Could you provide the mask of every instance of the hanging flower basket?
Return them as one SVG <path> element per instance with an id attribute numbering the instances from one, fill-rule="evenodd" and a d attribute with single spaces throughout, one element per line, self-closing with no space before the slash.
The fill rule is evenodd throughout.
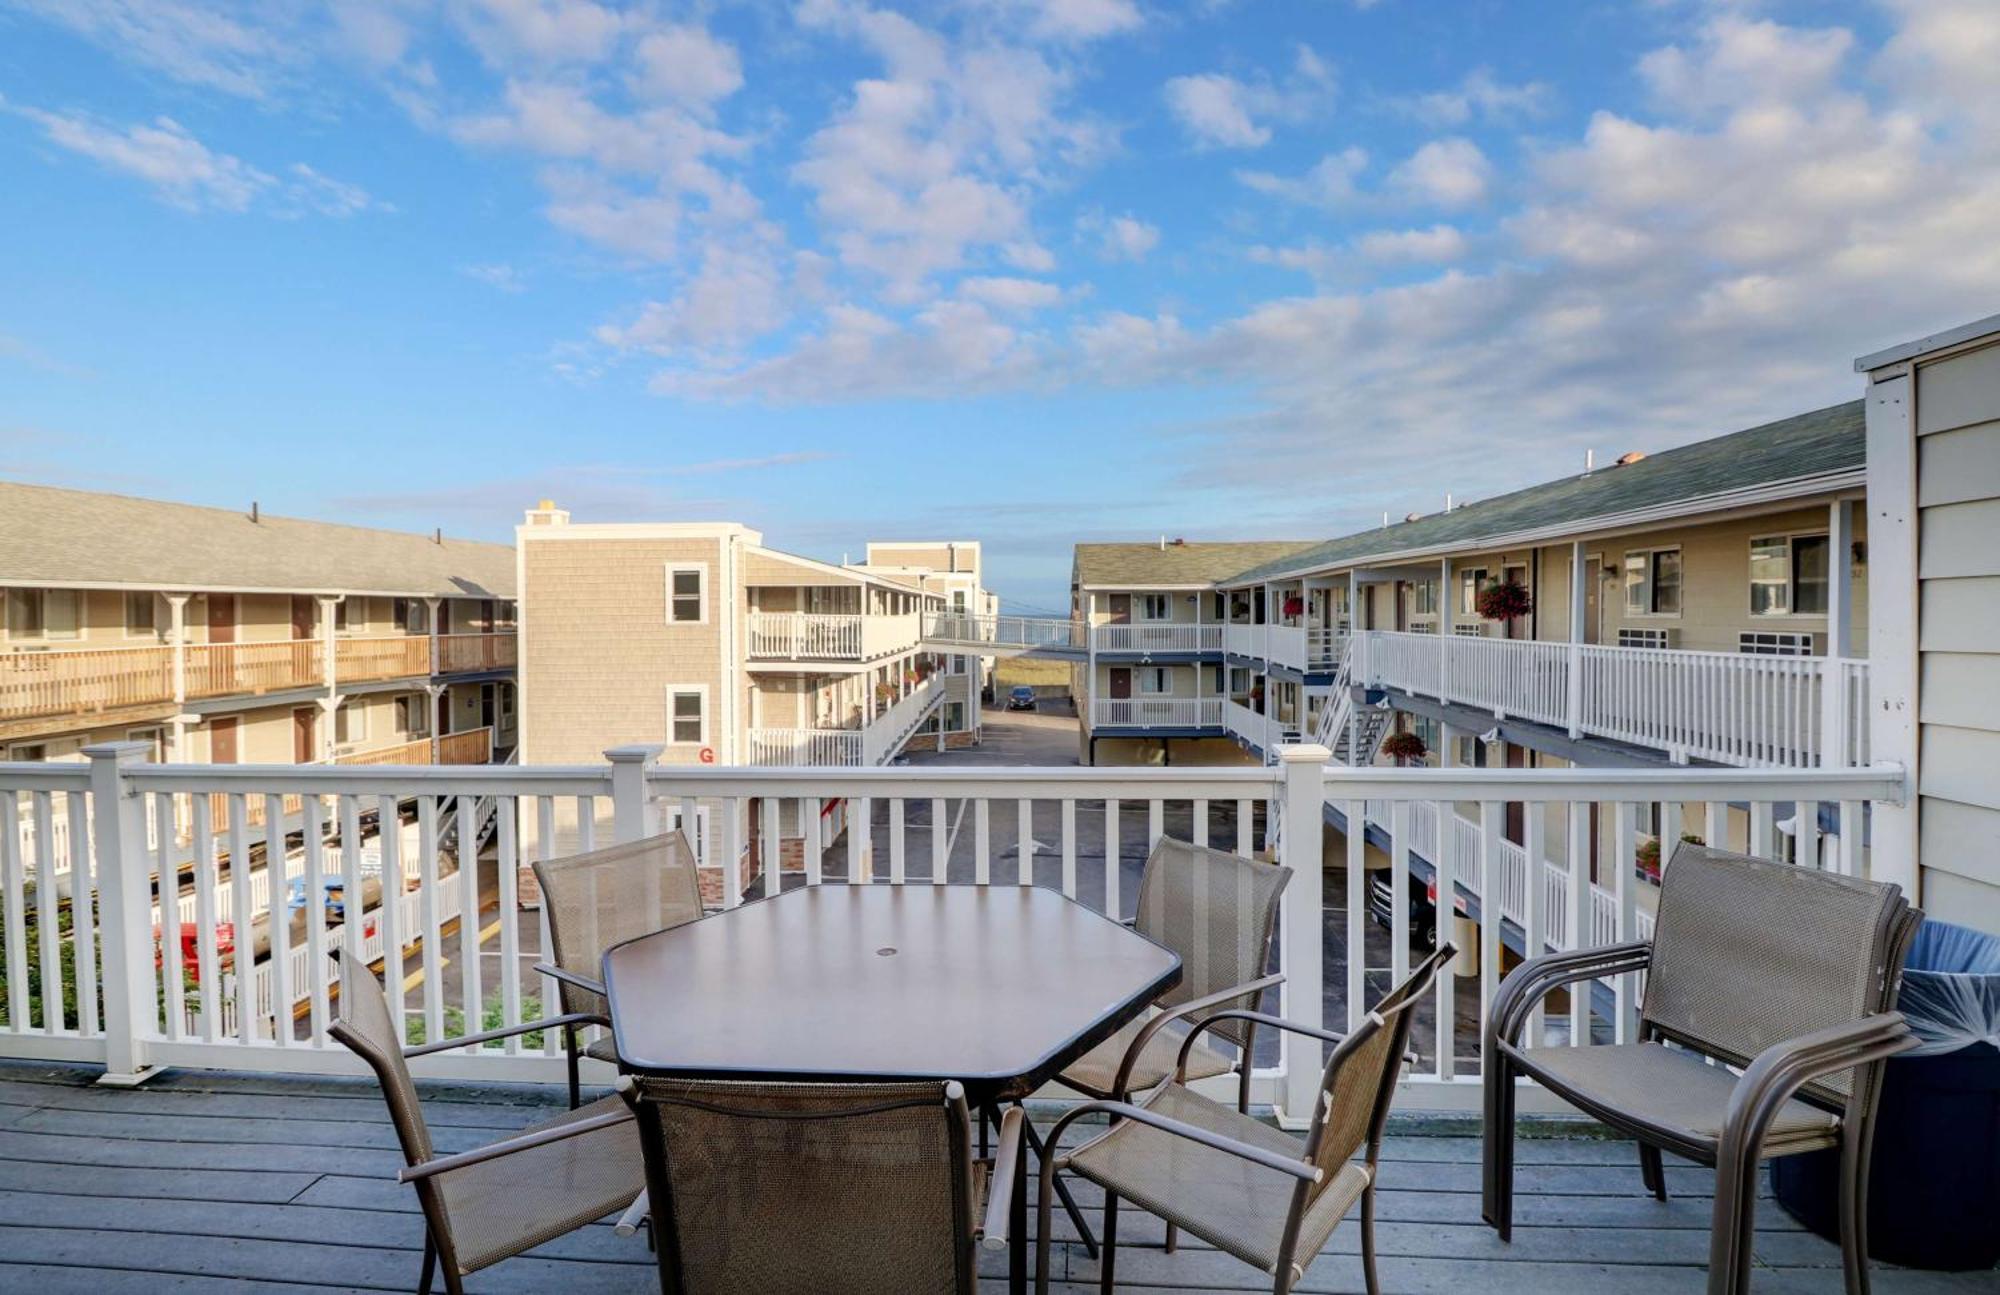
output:
<path id="1" fill-rule="evenodd" d="M 1428 753 L 1428 748 L 1420 736 L 1412 732 L 1393 732 L 1384 739 L 1381 746 L 1382 753 L 1396 760 L 1399 765 L 1411 760 L 1422 760 Z"/>
<path id="2" fill-rule="evenodd" d="M 1490 584 L 1478 593 L 1475 606 L 1479 615 L 1489 621 L 1504 622 L 1528 615 L 1532 610 L 1532 599 L 1527 589 L 1518 583 L 1509 582 L 1502 584 Z"/>

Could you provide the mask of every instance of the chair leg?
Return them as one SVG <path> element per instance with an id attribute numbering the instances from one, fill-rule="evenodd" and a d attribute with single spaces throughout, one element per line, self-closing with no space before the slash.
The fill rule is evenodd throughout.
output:
<path id="1" fill-rule="evenodd" d="M 1864 1128 L 1844 1130 L 1842 1150 L 1842 1176 L 1840 1188 L 1840 1221 L 1846 1295 L 1869 1295 L 1867 1210 L 1872 1130 Z"/>
<path id="2" fill-rule="evenodd" d="M 1098 1254 L 1097 1242 L 1067 1184 L 1059 1174 L 1052 1179 L 1055 1194 L 1060 1199 L 1090 1258 L 1095 1259 Z M 1024 1119 L 1022 1127 L 1029 1148 L 1038 1162 L 1046 1156 L 1045 1145 L 1031 1122 Z"/>
<path id="3" fill-rule="evenodd" d="M 1036 1212 L 1035 1273 L 1035 1295 L 1048 1295 L 1049 1273 L 1052 1250 L 1051 1236 L 1053 1167 L 1044 1158 L 1041 1162 L 1040 1175 L 1040 1190 L 1037 1195 Z M 998 1190 L 998 1184 L 989 1186 L 989 1190 Z"/>
<path id="4" fill-rule="evenodd" d="M 1712 1216 L 1708 1295 L 1748 1295 L 1753 1248 L 1758 1162 L 1753 1154 L 1744 1161 L 1718 1157 L 1716 1185 Z"/>
<path id="5" fill-rule="evenodd" d="M 1515 1086 L 1510 1066 L 1497 1049 L 1490 1047 L 1486 1051 L 1487 1071 L 1484 1088 L 1484 1107 L 1482 1197 L 1482 1216 L 1489 1225 L 1495 1228 L 1503 1242 L 1511 1240 Z"/>
<path id="6" fill-rule="evenodd" d="M 1165 1241 L 1165 1253 L 1170 1254 L 1176 1253 L 1178 1241 L 1178 1226 L 1169 1222 L 1166 1226 Z"/>
<path id="7" fill-rule="evenodd" d="M 1643 1184 L 1657 1200 L 1664 1202 L 1668 1199 L 1664 1176 L 1663 1156 L 1659 1148 L 1640 1142 L 1639 1153 Z"/>
<path id="8" fill-rule="evenodd" d="M 418 1288 L 418 1295 L 431 1295 L 436 1267 L 437 1253 L 435 1244 L 426 1227 L 421 1273 Z"/>
<path id="9" fill-rule="evenodd" d="M 574 1110 L 580 1108 L 580 1059 L 576 1026 L 573 1024 L 564 1026 L 568 1084 L 568 1090 L 570 1109 Z"/>
<path id="10" fill-rule="evenodd" d="M 1363 1192 L 1361 1207 L 1360 1230 L 1361 1255 L 1366 1295 L 1379 1295 L 1380 1289 L 1376 1260 L 1375 1227 L 1375 1212 L 1376 1190 L 1372 1180 Z"/>
<path id="11" fill-rule="evenodd" d="M 1105 1209 L 1102 1233 L 1100 1264 L 1100 1295 L 1115 1295 L 1114 1278 L 1118 1208 L 1118 1196 L 1107 1189 L 1105 1196 Z"/>

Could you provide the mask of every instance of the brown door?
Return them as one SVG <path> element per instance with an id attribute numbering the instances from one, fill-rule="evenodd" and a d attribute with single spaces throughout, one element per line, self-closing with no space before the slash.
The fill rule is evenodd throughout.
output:
<path id="1" fill-rule="evenodd" d="M 1507 840 L 1517 845 L 1525 845 L 1525 805 L 1521 802 L 1506 802 L 1504 814 L 1504 835 Z M 1524 769 L 1528 767 L 1528 750 L 1524 747 L 1509 743 L 1506 747 L 1506 766 L 1511 769 Z"/>
<path id="2" fill-rule="evenodd" d="M 314 628 L 314 600 L 308 596 L 293 595 L 291 599 L 291 632 L 293 640 L 307 640 L 315 637 Z"/>
<path id="3" fill-rule="evenodd" d="M 1530 619 L 1524 616 L 1509 619 L 1506 623 L 1506 637 L 1510 639 L 1523 639 L 1528 637 L 1530 632 Z M 1503 583 L 1514 583 L 1526 588 L 1529 583 L 1527 567 L 1509 567 L 1503 570 Z"/>
<path id="4" fill-rule="evenodd" d="M 1111 623 L 1124 624 L 1130 622 L 1131 608 L 1131 598 L 1129 594 L 1110 594 L 1108 598 L 1108 611 Z"/>
<path id="5" fill-rule="evenodd" d="M 235 764 L 238 760 L 238 719 L 233 717 L 210 720 L 210 761 L 217 764 Z"/>
<path id="6" fill-rule="evenodd" d="M 237 605 L 235 596 L 230 594 L 210 594 L 207 598 L 207 622 L 208 640 L 213 643 L 230 643 L 236 640 Z"/>
<path id="7" fill-rule="evenodd" d="M 313 763 L 317 758 L 316 729 L 317 707 L 300 707 L 293 711 L 294 747 L 294 762 L 298 764 Z"/>
<path id="8" fill-rule="evenodd" d="M 1601 566 L 1599 559 L 1590 558 L 1585 561 L 1584 574 L 1584 621 L 1581 642 L 1588 644 L 1599 643 L 1600 605 L 1600 592 L 1602 587 Z"/>
<path id="9" fill-rule="evenodd" d="M 1128 668 L 1116 667 L 1109 670 L 1110 693 L 1111 699 L 1129 699 L 1132 694 L 1132 671 Z"/>

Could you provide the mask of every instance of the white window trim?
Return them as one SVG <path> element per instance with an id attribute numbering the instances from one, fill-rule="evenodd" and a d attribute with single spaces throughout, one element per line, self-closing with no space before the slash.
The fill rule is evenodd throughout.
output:
<path id="1" fill-rule="evenodd" d="M 710 746 L 710 721 L 709 690 L 707 684 L 669 684 L 665 688 L 666 719 L 664 741 L 667 746 L 682 748 L 696 748 Z M 674 701 L 677 695 L 694 694 L 700 698 L 700 737 L 695 741 L 690 742 L 677 740 L 674 736 L 675 720 Z"/>
<path id="2" fill-rule="evenodd" d="M 355 700 L 350 699 L 335 709 L 333 722 L 335 745 L 351 747 L 367 741 L 369 736 L 368 706 L 356 704 Z M 346 736 L 340 735 L 345 720 Z"/>
<path id="3" fill-rule="evenodd" d="M 1685 611 L 1688 584 L 1685 557 L 1680 544 L 1670 544 L 1628 549 L 1623 551 L 1618 569 L 1618 604 L 1621 617 L 1627 620 L 1654 620 L 1677 621 L 1682 619 Z M 1680 581 L 1681 610 L 1672 612 L 1659 612 L 1650 609 L 1656 593 L 1653 557 L 1666 551 L 1681 555 L 1682 561 Z M 1626 564 L 1634 555 L 1644 555 L 1647 559 L 1648 610 L 1632 610 L 1627 594 Z"/>
<path id="4" fill-rule="evenodd" d="M 1176 695 L 1173 688 L 1173 676 L 1165 666 L 1140 666 L 1135 669 L 1134 685 L 1136 695 L 1159 697 L 1170 697 Z M 1160 687 L 1155 690 L 1149 690 L 1142 685 L 1145 679 L 1153 679 L 1159 681 Z"/>
<path id="5" fill-rule="evenodd" d="M 1156 593 L 1133 594 L 1135 602 L 1133 613 L 1133 621 L 1156 624 L 1171 622 L 1173 618 L 1172 594 Z M 1150 601 L 1157 598 L 1165 610 L 1163 615 L 1155 616 L 1145 613 Z"/>
<path id="6" fill-rule="evenodd" d="M 1796 575 L 1794 542 L 1800 539 L 1821 538 L 1829 540 L 1828 565 L 1829 597 L 1834 576 L 1833 563 L 1847 558 L 1832 552 L 1829 532 L 1825 528 L 1816 529 L 1809 528 L 1793 531 L 1767 531 L 1749 536 L 1746 549 L 1746 586 L 1745 593 L 1747 614 L 1756 621 L 1762 623 L 1782 621 L 1823 622 L 1827 620 L 1827 612 L 1800 612 L 1796 610 L 1798 585 Z M 1785 544 L 1785 559 L 1787 607 L 1783 612 L 1757 611 L 1754 604 L 1755 583 L 1750 577 L 1749 563 L 1758 541 L 1783 540 Z"/>
<path id="7" fill-rule="evenodd" d="M 708 575 L 708 564 L 704 562 L 677 562 L 664 564 L 663 585 L 665 600 L 663 611 L 664 623 L 671 626 L 705 625 L 708 621 L 707 611 Z M 679 619 L 674 616 L 674 578 L 677 574 L 691 571 L 698 575 L 698 616 L 693 619 Z"/>

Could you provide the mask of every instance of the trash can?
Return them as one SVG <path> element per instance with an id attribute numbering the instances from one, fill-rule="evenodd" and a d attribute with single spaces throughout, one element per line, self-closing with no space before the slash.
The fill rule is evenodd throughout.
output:
<path id="1" fill-rule="evenodd" d="M 2000 1259 L 2000 1089 L 2000 937 L 1928 919 L 1919 928 L 1908 954 L 1899 1004 L 1921 1042 L 1919 1047 L 1887 1062 L 1874 1140 L 1869 1192 L 1869 1251 L 1873 1258 L 1910 1267 L 1955 1271 L 1991 1269 Z M 1838 1151 L 1822 1151 L 1773 1160 L 1773 1191 L 1786 1210 L 1811 1230 L 1837 1241 Z"/>

